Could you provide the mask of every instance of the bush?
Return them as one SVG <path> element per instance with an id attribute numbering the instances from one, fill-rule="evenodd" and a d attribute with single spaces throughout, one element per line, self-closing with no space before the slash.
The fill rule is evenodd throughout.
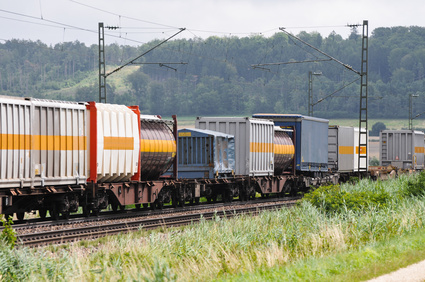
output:
<path id="1" fill-rule="evenodd" d="M 0 235 L 0 240 L 3 240 L 6 244 L 12 248 L 14 247 L 17 239 L 16 233 L 11 226 L 12 226 L 13 222 L 12 218 L 10 217 L 7 219 L 2 218 L 1 221 L 4 228 L 1 234 Z"/>
<path id="2" fill-rule="evenodd" d="M 408 180 L 406 189 L 403 190 L 403 196 L 412 196 L 414 197 L 421 196 L 425 195 L 425 173 L 423 170 L 418 176 L 417 178 L 412 178 Z"/>
<path id="3" fill-rule="evenodd" d="M 369 165 L 372 166 L 379 166 L 380 161 L 379 160 L 375 155 L 374 157 L 370 158 L 369 161 Z"/>
<path id="4" fill-rule="evenodd" d="M 385 207 L 390 199 L 390 194 L 383 190 L 378 192 L 368 191 L 357 191 L 349 192 L 342 190 L 339 185 L 331 185 L 329 186 L 323 186 L 312 192 L 304 196 L 303 201 L 307 201 L 317 208 L 327 213 L 344 212 L 348 210 L 357 211 L 363 210 L 365 208 L 374 206 L 375 207 Z"/>
<path id="5" fill-rule="evenodd" d="M 379 136 L 379 135 L 381 131 L 386 129 L 386 125 L 382 122 L 378 122 L 376 123 L 372 126 L 372 130 L 370 132 L 370 136 Z"/>

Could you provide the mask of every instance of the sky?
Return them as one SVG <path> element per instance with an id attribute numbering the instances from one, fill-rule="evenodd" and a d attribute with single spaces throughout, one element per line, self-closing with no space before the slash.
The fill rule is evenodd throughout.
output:
<path id="1" fill-rule="evenodd" d="M 282 27 L 294 34 L 304 31 L 311 32 L 316 31 L 326 38 L 333 30 L 345 38 L 351 33 L 347 24 L 362 24 L 364 19 L 369 21 L 369 36 L 375 28 L 398 26 L 425 26 L 425 0 L 350 0 L 219 0 L 167 0 L 0 0 L 0 43 L 10 39 L 39 40 L 49 45 L 53 45 L 64 42 L 79 41 L 89 45 L 98 43 L 98 23 L 103 22 L 105 26 L 121 27 L 116 30 L 105 29 L 105 44 L 140 45 L 154 39 L 164 39 L 172 36 L 178 32 L 180 28 L 187 28 L 173 38 L 206 38 L 210 36 L 237 36 L 242 37 L 258 34 L 271 37 Z M 362 33 L 362 27 L 358 27 L 358 33 Z"/>

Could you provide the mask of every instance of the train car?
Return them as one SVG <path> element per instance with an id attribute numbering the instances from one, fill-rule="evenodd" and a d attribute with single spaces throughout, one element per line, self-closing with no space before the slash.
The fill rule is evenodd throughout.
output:
<path id="1" fill-rule="evenodd" d="M 176 129 L 176 122 L 172 123 L 174 129 L 170 130 L 170 124 L 155 116 L 141 116 L 138 107 L 95 103 L 79 103 L 23 98 L 0 97 L 0 144 L 0 214 L 10 215 L 16 214 L 18 219 L 24 219 L 25 212 L 38 211 L 41 218 L 45 218 L 48 210 L 54 220 L 61 215 L 66 218 L 82 206 L 84 214 L 97 213 L 111 204 L 114 210 L 129 204 L 149 204 L 160 205 L 171 200 L 174 184 L 172 179 L 161 179 L 160 175 L 169 168 L 176 156 L 176 145 L 173 130 Z"/>
<path id="2" fill-rule="evenodd" d="M 420 170 L 424 169 L 424 132 L 412 130 L 384 130 L 380 132 L 380 166 L 392 166 L 399 169 L 406 169 Z"/>
<path id="3" fill-rule="evenodd" d="M 367 155 L 366 148 L 359 148 L 359 129 L 355 127 L 339 126 L 329 126 L 328 141 L 328 167 L 331 172 L 340 172 L 340 178 L 344 181 L 348 180 L 350 176 L 358 176 L 359 170 L 359 162 L 358 164 L 359 154 Z M 361 163 L 362 168 L 363 167 L 368 164 Z M 364 133 L 366 129 L 362 129 Z M 365 161 L 363 158 L 361 161 Z"/>
<path id="4" fill-rule="evenodd" d="M 87 145 L 88 132 L 86 126 L 88 119 L 85 105 L 71 102 L 61 102 L 28 98 L 20 98 L 1 96 L 0 101 L 1 131 L 0 170 L 0 213 L 12 214 L 16 212 L 18 218 L 23 219 L 26 210 L 40 209 L 40 214 L 45 216 L 48 207 L 55 214 L 59 211 L 66 215 L 77 210 L 79 203 L 78 195 L 86 184 L 89 176 Z M 72 190 L 75 193 L 67 193 Z M 48 202 L 50 206 L 44 204 Z"/>
<path id="5" fill-rule="evenodd" d="M 329 120 L 295 114 L 254 114 L 252 117 L 272 120 L 276 126 L 283 128 L 290 128 L 294 130 L 295 134 L 295 167 L 298 172 L 313 176 L 321 172 L 328 172 L 328 121 Z"/>
<path id="6" fill-rule="evenodd" d="M 131 123 L 132 131 L 132 135 L 125 137 L 127 139 L 115 139 L 115 145 L 122 148 L 117 150 L 123 157 L 124 153 L 128 154 L 130 148 L 131 156 L 131 160 L 136 167 L 126 178 L 110 181 L 97 181 L 96 185 L 89 185 L 89 188 L 93 187 L 97 191 L 105 191 L 113 210 L 134 204 L 139 208 L 142 204 L 146 207 L 149 203 L 152 208 L 159 207 L 171 201 L 175 185 L 174 177 L 170 177 L 166 179 L 161 179 L 161 175 L 173 164 L 176 157 L 176 146 L 175 135 L 173 131 L 177 128 L 176 121 L 172 122 L 166 121 L 157 116 L 140 115 L 137 107 L 130 107 L 120 106 L 127 108 L 127 111 L 132 117 Z M 105 165 L 114 166 L 115 159 L 110 161 L 106 161 Z M 125 123 L 120 121 L 119 126 L 124 127 Z M 90 209 L 97 211 L 96 207 Z M 90 201 L 96 203 L 96 199 Z M 103 107 L 110 107 L 110 105 L 106 105 Z M 133 111 L 133 116 L 129 113 Z"/>

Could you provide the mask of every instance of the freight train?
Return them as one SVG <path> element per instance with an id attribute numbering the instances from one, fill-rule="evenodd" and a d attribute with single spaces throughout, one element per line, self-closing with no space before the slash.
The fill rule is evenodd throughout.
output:
<path id="1" fill-rule="evenodd" d="M 0 101 L 0 213 L 7 216 L 14 215 L 21 221 L 27 212 L 38 212 L 41 218 L 45 218 L 48 211 L 51 219 L 66 218 L 81 208 L 84 216 L 95 215 L 110 206 L 113 211 L 129 206 L 157 208 L 169 203 L 182 206 L 189 202 L 197 204 L 202 196 L 209 201 L 232 201 L 236 196 L 241 200 L 253 199 L 258 193 L 265 197 L 273 193 L 281 196 L 293 195 L 306 190 L 312 185 L 319 185 L 326 182 L 336 183 L 360 172 L 357 166 L 358 154 L 368 154 L 358 144 L 358 129 L 347 127 L 329 126 L 328 120 L 299 115 L 257 114 L 252 117 L 200 117 L 195 120 L 195 128 L 177 130 L 177 119 L 173 115 L 173 121 L 167 121 L 158 116 L 141 115 L 138 107 L 97 103 L 93 102 L 81 103 L 10 97 L 2 96 Z"/>

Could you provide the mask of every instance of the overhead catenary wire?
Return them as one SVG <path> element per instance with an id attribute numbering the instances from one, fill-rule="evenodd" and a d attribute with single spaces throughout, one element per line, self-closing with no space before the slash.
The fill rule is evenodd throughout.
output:
<path id="1" fill-rule="evenodd" d="M 353 67 L 343 63 L 335 58 L 329 55 L 315 47 L 299 38 L 286 31 L 285 28 L 281 27 L 279 29 L 286 34 L 291 37 L 294 38 L 299 41 L 315 50 L 321 54 L 329 58 L 334 61 L 343 66 L 347 69 L 359 75 L 361 75 L 361 73 L 353 68 Z"/>
<path id="2" fill-rule="evenodd" d="M 132 60 L 117 68 L 110 72 L 105 75 L 105 78 L 114 73 L 117 72 L 128 65 L 132 64 L 138 59 L 155 49 L 179 34 L 185 30 L 185 28 L 181 28 L 180 31 L 171 36 L 165 40 L 156 45 L 145 52 L 138 56 Z"/>
<path id="3" fill-rule="evenodd" d="M 99 32 L 96 30 L 90 29 L 76 26 L 56 21 L 50 20 L 43 18 L 43 19 L 33 16 L 6 10 L 0 8 L 0 12 L 6 13 L 18 16 L 35 20 L 40 21 L 47 22 L 51 24 L 56 24 L 54 25 L 50 25 L 33 22 L 27 21 L 20 19 L 15 19 L 3 17 L 2 18 L 10 19 L 11 20 L 24 22 L 34 24 L 42 25 L 57 28 L 61 28 L 61 29 L 65 27 L 69 29 L 73 29 L 88 32 L 97 34 Z M 138 40 L 128 38 L 125 40 L 135 43 L 141 44 L 145 44 L 147 42 L 143 42 Z M 116 38 L 122 38 L 121 36 L 108 33 L 105 34 L 109 36 Z"/>
<path id="4" fill-rule="evenodd" d="M 340 88 L 320 99 L 315 103 L 312 104 L 312 106 L 314 106 L 320 103 L 324 100 L 332 96 L 338 92 L 342 90 L 352 84 L 358 81 L 359 79 L 360 81 L 360 77 L 356 79 Z"/>
<path id="5" fill-rule="evenodd" d="M 309 63 L 316 62 L 331 61 L 331 59 L 320 59 L 316 60 L 309 60 L 299 61 L 285 62 L 269 63 L 259 64 L 251 65 L 252 68 L 257 68 L 265 66 L 282 65 L 292 64 Z"/>
<path id="6" fill-rule="evenodd" d="M 73 0 L 69 0 L 69 1 L 86 7 L 99 11 L 113 15 L 123 18 L 130 19 L 136 21 L 147 23 L 160 26 L 176 29 L 180 29 L 179 28 L 175 26 L 167 25 L 150 21 L 143 20 L 132 17 L 125 16 L 99 8 L 89 5 Z"/>

